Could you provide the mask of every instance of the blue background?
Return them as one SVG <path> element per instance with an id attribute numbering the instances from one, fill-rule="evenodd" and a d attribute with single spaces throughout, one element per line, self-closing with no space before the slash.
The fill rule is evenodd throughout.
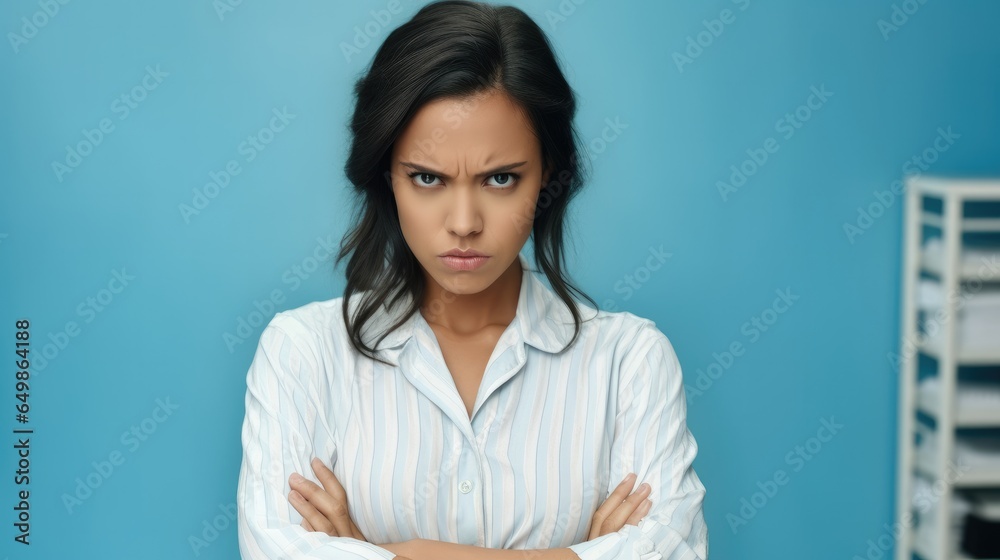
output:
<path id="1" fill-rule="evenodd" d="M 699 394 L 689 394 L 689 424 L 700 446 L 695 468 L 708 490 L 705 505 L 713 558 L 852 558 L 894 521 L 896 372 L 885 356 L 897 349 L 902 203 L 897 196 L 861 235 L 848 236 L 843 229 L 903 175 L 905 162 L 934 145 L 939 127 L 959 135 L 926 171 L 935 173 L 998 174 L 998 100 L 1000 92 L 1000 2 L 928 0 L 897 29 L 883 33 L 878 22 L 892 17 L 893 2 L 574 2 L 515 1 L 548 32 L 581 103 L 577 124 L 590 148 L 594 177 L 574 209 L 571 275 L 603 307 L 653 318 L 677 349 L 689 387 L 735 341 L 746 349 Z M 387 9 L 389 1 L 243 3 L 220 15 L 211 1 L 66 3 L 25 41 L 11 40 L 46 2 L 11 0 L 0 6 L 2 90 L 0 250 L 3 348 L 12 357 L 15 319 L 30 318 L 35 362 L 31 385 L 31 547 L 13 543 L 14 468 L 14 380 L 9 360 L 0 385 L 5 436 L 0 461 L 0 554 L 16 558 L 237 558 L 237 529 L 225 514 L 235 501 L 246 374 L 261 329 L 275 311 L 342 295 L 344 274 L 328 260 L 290 280 L 344 234 L 349 208 L 343 169 L 352 85 L 386 35 L 422 5 L 410 0 L 383 26 L 371 12 Z M 779 147 L 736 191 L 723 197 L 717 187 L 771 136 Z M 731 525 L 743 503 L 780 469 L 789 479 L 745 524 Z M 286 108 L 294 116 L 251 161 L 240 143 L 270 124 L 272 111 Z M 52 169 L 104 119 L 115 127 L 69 172 Z M 180 212 L 231 159 L 241 168 L 195 215 Z M 844 427 L 807 462 L 787 460 L 830 418 Z M 778 289 L 799 298 L 756 336 L 744 325 L 772 307 Z M 686 62 L 676 59 L 725 8 L 733 17 Z M 89 475 L 101 484 L 71 509 L 63 501 Z M 368 25 L 372 41 L 350 57 L 340 49 Z M 797 110 L 807 117 L 788 139 L 776 122 Z M 644 270 L 649 253 L 661 247 L 671 256 L 655 271 Z M 96 467 L 117 452 L 122 460 L 105 478 Z M 144 98 L 126 113 L 119 96 L 134 91 Z M 237 344 L 226 344 L 242 319 L 252 323 Z M 813 86 L 833 94 L 805 110 Z M 146 439 L 121 439 L 135 425 Z M 604 131 L 616 119 L 625 126 L 614 136 Z M 156 399 L 177 406 L 166 417 Z M 642 279 L 631 291 L 622 289 L 629 277 Z M 114 274 L 134 276 L 122 289 Z M 148 67 L 166 74 L 145 79 Z M 192 536 L 209 545 L 195 551 Z M 264 304 L 278 290 L 280 302 Z"/>

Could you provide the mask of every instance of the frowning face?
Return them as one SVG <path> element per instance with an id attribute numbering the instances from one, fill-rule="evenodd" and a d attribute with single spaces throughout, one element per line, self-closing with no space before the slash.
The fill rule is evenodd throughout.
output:
<path id="1" fill-rule="evenodd" d="M 540 143 L 523 111 L 504 93 L 492 91 L 464 99 L 448 98 L 427 103 L 417 111 L 393 146 L 390 168 L 393 189 L 403 237 L 427 275 L 447 291 L 456 294 L 473 294 L 485 290 L 512 265 L 529 237 L 539 194 L 549 175 L 543 169 Z M 444 254 L 455 249 L 476 251 L 486 258 L 449 258 Z"/>

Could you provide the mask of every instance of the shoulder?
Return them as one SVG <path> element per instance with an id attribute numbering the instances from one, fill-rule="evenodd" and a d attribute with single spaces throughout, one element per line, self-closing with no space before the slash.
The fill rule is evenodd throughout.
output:
<path id="1" fill-rule="evenodd" d="M 327 300 L 315 301 L 276 313 L 269 325 L 284 330 L 290 334 L 297 334 L 302 335 L 329 332 L 330 328 L 342 322 L 342 306 L 343 296 Z"/>
<path id="2" fill-rule="evenodd" d="M 328 300 L 316 301 L 293 308 L 277 312 L 266 325 L 260 335 L 255 357 L 248 376 L 248 384 L 277 390 L 281 386 L 306 388 L 314 394 L 341 381 L 351 366 L 351 361 L 345 353 L 347 346 L 342 333 L 346 332 L 341 320 L 341 297 Z"/>
<path id="3" fill-rule="evenodd" d="M 277 312 L 265 327 L 261 335 L 262 343 L 269 340 L 280 339 L 290 343 L 301 352 L 308 354 L 312 357 L 318 359 L 332 351 L 338 352 L 342 341 L 347 336 L 343 321 L 342 304 L 343 296 L 331 299 L 315 301 L 293 308 Z"/>
<path id="4" fill-rule="evenodd" d="M 580 305 L 579 309 L 591 336 L 595 336 L 605 343 L 612 342 L 617 352 L 624 352 L 648 350 L 655 345 L 665 345 L 673 349 L 667 336 L 663 333 L 654 320 L 636 315 L 627 311 L 615 311 L 595 310 L 589 307 Z"/>
<path id="5" fill-rule="evenodd" d="M 654 320 L 625 311 L 613 312 L 598 310 L 595 317 L 593 309 L 588 308 L 593 323 L 592 330 L 599 344 L 614 354 L 613 365 L 622 374 L 621 379 L 626 382 L 631 374 L 640 370 L 657 370 L 670 374 L 680 375 L 680 364 L 673 345 L 667 335 L 659 328 Z"/>

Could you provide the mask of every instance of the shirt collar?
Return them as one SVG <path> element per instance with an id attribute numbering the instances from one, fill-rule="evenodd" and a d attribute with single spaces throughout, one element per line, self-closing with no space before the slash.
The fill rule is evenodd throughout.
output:
<path id="1" fill-rule="evenodd" d="M 523 269 L 513 331 L 524 343 L 546 352 L 557 353 L 567 345 L 573 336 L 575 326 L 572 314 L 563 301 L 545 284 L 537 277 L 524 256 L 519 253 L 518 258 Z M 404 314 L 412 297 L 407 293 L 390 309 L 387 302 L 381 304 L 365 330 L 364 338 L 369 344 L 373 343 Z M 379 349 L 390 349 L 405 345 L 413 336 L 419 322 L 426 322 L 418 310 L 409 317 L 404 324 L 389 334 L 379 345 Z"/>

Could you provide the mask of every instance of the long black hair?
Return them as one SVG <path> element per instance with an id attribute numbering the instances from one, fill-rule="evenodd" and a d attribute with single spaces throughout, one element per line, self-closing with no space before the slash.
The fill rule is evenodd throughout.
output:
<path id="1" fill-rule="evenodd" d="M 598 308 L 594 300 L 570 283 L 564 275 L 563 237 L 569 203 L 585 183 L 579 137 L 573 122 L 576 110 L 575 95 L 560 69 L 547 36 L 531 18 L 517 8 L 463 0 L 440 0 L 425 5 L 408 21 L 392 31 L 379 48 L 366 72 L 354 84 L 355 105 L 350 125 L 351 145 L 344 172 L 353 186 L 355 210 L 352 226 L 343 238 L 334 266 L 349 255 L 342 315 L 353 347 L 360 353 L 385 364 L 375 353 L 379 342 L 418 311 L 425 294 L 425 280 L 422 270 L 401 233 L 389 172 L 393 144 L 411 118 L 426 102 L 443 98 L 462 99 L 490 91 L 503 92 L 515 101 L 528 117 L 541 144 L 543 166 L 550 171 L 548 182 L 540 192 L 532 225 L 536 264 L 573 315 L 576 332 L 567 347 L 577 341 L 582 319 L 569 291 L 575 291 Z M 403 317 L 383 333 L 371 348 L 362 338 L 362 327 L 375 315 L 380 305 L 394 306 L 407 292 L 413 298 Z M 364 292 L 355 316 L 350 316 L 348 302 L 355 294 Z"/>

